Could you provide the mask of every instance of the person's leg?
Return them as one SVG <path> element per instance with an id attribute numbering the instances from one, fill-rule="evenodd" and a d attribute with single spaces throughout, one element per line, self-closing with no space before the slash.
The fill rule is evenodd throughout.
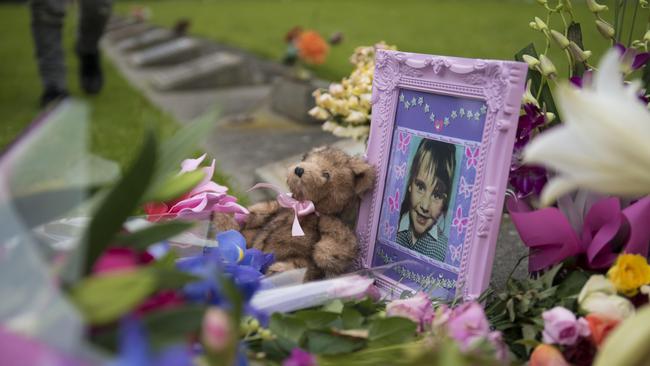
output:
<path id="1" fill-rule="evenodd" d="M 98 93 L 101 89 L 103 85 L 103 77 L 100 62 L 99 42 L 111 13 L 112 0 L 80 0 L 80 15 L 77 39 L 76 51 L 80 61 L 80 80 L 82 89 L 88 93 L 93 94 Z"/>
<path id="2" fill-rule="evenodd" d="M 64 98 L 67 94 L 66 76 L 62 41 L 62 34 L 63 20 L 65 13 L 65 0 L 31 0 L 30 4 L 31 16 L 31 26 L 38 66 L 39 73 L 42 83 L 44 92 L 41 98 L 41 105 L 44 106 L 57 99 Z"/>

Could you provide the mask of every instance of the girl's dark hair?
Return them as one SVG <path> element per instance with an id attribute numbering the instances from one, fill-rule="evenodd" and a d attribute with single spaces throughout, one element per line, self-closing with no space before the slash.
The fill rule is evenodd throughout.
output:
<path id="1" fill-rule="evenodd" d="M 451 144 L 429 139 L 422 139 L 414 156 L 412 162 L 409 172 L 409 176 L 400 211 L 400 217 L 409 212 L 412 205 L 408 189 L 416 178 L 421 166 L 427 170 L 428 174 L 437 178 L 436 191 L 444 195 L 444 199 L 442 211 L 447 212 L 452 186 L 454 173 L 456 164 L 455 151 L 455 146 Z"/>

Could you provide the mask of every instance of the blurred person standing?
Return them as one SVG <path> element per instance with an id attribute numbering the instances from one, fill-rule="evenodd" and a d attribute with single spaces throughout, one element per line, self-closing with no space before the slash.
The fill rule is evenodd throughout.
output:
<path id="1" fill-rule="evenodd" d="M 43 87 L 43 93 L 40 100 L 41 108 L 52 102 L 65 98 L 68 94 L 62 37 L 65 12 L 68 0 L 30 0 L 31 24 L 39 72 Z M 87 94 L 97 94 L 103 86 L 103 76 L 100 63 L 100 55 L 98 44 L 111 13 L 112 0 L 78 0 L 80 11 L 75 49 L 79 62 L 79 75 L 81 87 Z"/>

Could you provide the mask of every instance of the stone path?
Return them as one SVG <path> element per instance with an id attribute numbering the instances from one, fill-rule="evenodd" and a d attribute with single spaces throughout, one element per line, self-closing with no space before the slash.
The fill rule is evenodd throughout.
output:
<path id="1" fill-rule="evenodd" d="M 170 30 L 121 18 L 113 18 L 109 25 L 107 35 L 102 42 L 104 52 L 130 82 L 144 94 L 151 102 L 172 115 L 182 123 L 187 123 L 216 107 L 220 108 L 221 114 L 203 148 L 208 154 L 216 159 L 220 170 L 232 177 L 232 184 L 242 191 L 261 181 L 284 185 L 286 167 L 298 160 L 299 156 L 313 147 L 325 144 L 335 144 L 350 153 L 363 154 L 364 146 L 349 140 L 341 140 L 321 130 L 320 125 L 303 117 L 309 106 L 293 101 L 309 99 L 302 95 L 284 94 L 297 88 L 277 83 L 287 71 L 283 66 L 258 58 L 244 51 L 220 45 L 212 41 L 192 36 L 177 34 Z M 527 253 L 509 220 L 504 214 L 494 265 L 492 280 L 496 286 L 501 287 L 518 259 Z M 253 202 L 264 198 L 261 190 L 249 195 Z M 525 263 L 514 272 L 516 277 L 525 276 L 526 268 Z"/>

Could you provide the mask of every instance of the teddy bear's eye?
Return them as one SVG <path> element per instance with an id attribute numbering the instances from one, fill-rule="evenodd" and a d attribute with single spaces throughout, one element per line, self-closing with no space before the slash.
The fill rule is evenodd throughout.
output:
<path id="1" fill-rule="evenodd" d="M 303 155 L 301 159 L 301 161 L 305 161 L 308 155 L 308 153 L 307 153 L 303 154 Z"/>
<path id="2" fill-rule="evenodd" d="M 323 172 L 322 175 L 326 180 L 329 180 L 330 179 L 330 175 L 329 172 Z"/>

